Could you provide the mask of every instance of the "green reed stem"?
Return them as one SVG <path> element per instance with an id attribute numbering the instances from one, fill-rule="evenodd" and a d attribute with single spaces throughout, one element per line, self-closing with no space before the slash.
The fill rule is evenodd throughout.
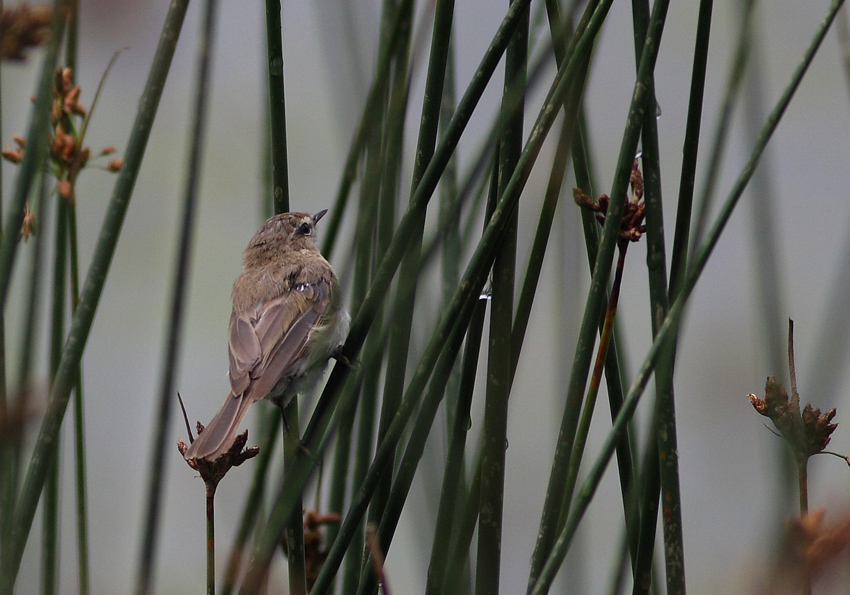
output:
<path id="1" fill-rule="evenodd" d="M 15 538 L 2 552 L 2 577 L 0 581 L 0 592 L 10 592 L 15 580 L 46 476 L 50 453 L 58 442 L 59 431 L 94 317 L 117 242 L 153 122 L 156 111 L 188 4 L 187 0 L 175 0 L 170 6 L 168 14 L 128 145 L 124 163 L 118 177 L 81 295 L 80 304 L 74 316 L 33 452 L 15 516 Z M 12 253 L 0 265 L 0 287 L 7 288 Z M 38 146 L 38 141 L 34 141 L 33 149 Z"/>
<path id="2" fill-rule="evenodd" d="M 284 68 L 281 17 L 281 0 L 265 0 L 266 26 L 266 37 L 268 57 L 268 82 L 270 113 L 270 123 L 272 154 L 272 184 L 274 208 L 276 214 L 290 211 L 287 151 L 284 81 Z"/>
<path id="3" fill-rule="evenodd" d="M 167 324 L 167 335 L 163 358 L 153 437 L 149 462 L 143 537 L 136 578 L 135 595 L 142 595 L 150 592 L 153 582 L 163 483 L 167 467 L 166 444 L 174 397 L 174 384 L 178 371 L 186 299 L 190 277 L 191 251 L 194 235 L 201 170 L 202 149 L 205 143 L 206 121 L 210 94 L 209 85 L 218 9 L 218 0 L 210 0 L 204 4 L 203 22 L 198 48 L 198 67 L 192 114 L 191 135 L 186 183 L 184 189 L 180 232 L 172 285 L 171 307 Z"/>

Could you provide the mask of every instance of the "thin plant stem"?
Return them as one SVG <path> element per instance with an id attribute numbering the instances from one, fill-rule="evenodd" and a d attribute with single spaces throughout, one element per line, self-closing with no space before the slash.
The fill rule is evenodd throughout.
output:
<path id="1" fill-rule="evenodd" d="M 4 437 L 0 439 L 0 541 L 8 543 L 11 538 L 15 496 L 16 490 L 16 447 L 10 437 L 11 432 L 4 432 Z M 6 337 L 5 308 L 0 307 L 0 419 L 9 421 L 10 404 L 8 398 L 7 366 L 6 357 Z M 3 185 L 2 166 L 0 166 L 0 230 L 3 230 Z M 0 138 L 2 138 L 2 99 L 0 99 Z M 0 15 L 4 11 L 3 0 L 0 0 Z M 2 95 L 2 84 L 0 84 L 0 95 Z"/>
<path id="2" fill-rule="evenodd" d="M 394 309 L 397 314 L 392 321 L 387 350 L 387 361 L 382 404 L 378 430 L 378 441 L 382 440 L 395 414 L 403 394 L 415 302 L 416 289 L 420 275 L 420 257 L 425 221 L 423 217 L 413 229 L 409 245 L 400 265 L 398 276 L 399 290 L 396 294 Z M 413 198 L 416 189 L 433 155 L 437 139 L 441 103 L 445 79 L 447 58 L 453 20 L 454 0 L 439 0 L 436 4 L 428 67 L 423 96 L 424 100 L 422 109 L 409 200 Z M 391 485 L 391 478 L 386 476 L 381 483 L 370 511 L 370 521 L 377 524 L 380 520 Z M 404 299 L 409 293 L 410 299 Z"/>
<path id="3" fill-rule="evenodd" d="M 433 377 L 424 396 L 396 476 L 378 532 L 379 541 L 385 554 L 389 547 L 418 464 L 424 450 L 426 441 L 444 393 L 444 388 L 458 354 L 478 298 L 473 294 L 467 293 L 450 332 L 440 344 L 434 346 L 439 352 L 438 361 L 433 364 Z M 381 468 L 390 462 L 387 454 L 394 449 L 381 445 L 381 453 L 374 458 L 376 463 L 370 471 L 371 477 L 379 477 Z M 374 575 L 365 568 L 357 594 L 364 595 L 374 589 Z M 396 420 L 387 434 L 387 445 L 398 441 L 400 432 L 405 425 Z M 412 413 L 410 389 L 407 390 L 398 414 L 408 418 Z M 377 482 L 372 480 L 364 483 L 357 501 L 367 501 Z M 344 535 L 346 525 L 354 524 L 362 512 L 352 507 L 339 534 Z M 421 365 L 411 383 L 414 391 L 423 391 Z M 320 594 L 324 592 L 320 586 L 321 574 L 315 586 L 315 593 Z M 326 569 L 334 553 L 333 548 L 326 561 Z"/>
<path id="4" fill-rule="evenodd" d="M 449 549 L 448 563 L 443 581 L 446 594 L 457 594 L 466 592 L 465 586 L 461 584 L 461 575 L 464 568 L 468 566 L 469 556 L 469 550 L 475 527 L 479 518 L 480 500 L 480 455 L 476 460 L 473 468 L 471 484 L 465 501 L 459 509 L 460 517 L 457 522 L 457 527 L 453 534 Z"/>
<path id="5" fill-rule="evenodd" d="M 469 424 L 469 417 L 477 368 L 487 302 L 487 298 L 479 298 L 468 329 L 462 366 L 460 384 L 443 478 L 441 495 L 439 504 L 425 591 L 426 595 L 437 595 L 444 592 L 448 584 L 444 582 L 447 567 L 449 563 L 449 544 L 453 541 L 460 527 L 456 522 L 458 501 L 466 493 L 460 491 L 464 468 L 463 463 Z"/>
<path id="6" fill-rule="evenodd" d="M 84 401 L 82 370 L 80 365 L 76 375 L 74 396 L 75 476 L 78 556 L 78 569 L 81 595 L 86 595 L 89 590 L 89 561 L 87 498 L 87 472 L 85 444 Z M 72 312 L 76 312 L 79 302 L 79 264 L 76 218 L 76 205 L 69 205 L 68 212 L 70 259 L 70 277 Z"/>
<path id="7" fill-rule="evenodd" d="M 209 480 L 206 484 L 206 504 L 205 508 L 206 512 L 206 591 L 207 595 L 215 595 L 215 527 L 214 502 L 217 483 Z"/>
<path id="8" fill-rule="evenodd" d="M 513 211 L 506 226 L 505 237 L 493 263 L 491 309 L 488 346 L 487 379 L 481 451 L 481 476 L 479 526 L 475 586 L 476 595 L 497 594 L 499 590 L 502 546 L 502 524 L 504 504 L 504 486 L 508 407 L 513 374 L 511 352 L 516 261 L 517 212 Z M 515 169 L 522 150 L 524 99 L 522 92 L 526 85 L 529 25 L 529 11 L 527 7 L 506 52 L 505 81 L 500 117 L 506 123 L 500 141 L 497 174 L 497 191 L 488 207 L 487 218 L 491 216 L 498 196 L 502 195 Z"/>
<path id="9" fill-rule="evenodd" d="M 628 246 L 628 242 L 619 242 L 619 254 L 614 273 L 614 278 L 610 292 L 605 318 L 595 362 L 586 396 L 583 403 L 582 411 L 577 428 L 570 460 L 569 469 L 562 510 L 568 510 L 576 482 L 588 435 L 598 392 L 602 379 L 602 375 L 615 320 L 626 254 Z M 566 517 L 558 523 L 562 526 L 566 521 Z"/>
<path id="10" fill-rule="evenodd" d="M 68 215 L 70 208 L 68 202 L 60 198 L 56 201 L 57 223 L 55 234 L 52 295 L 51 300 L 51 321 L 49 350 L 50 356 L 50 376 L 53 382 L 61 359 L 65 322 L 65 311 L 67 306 L 68 262 Z M 60 470 L 60 443 L 58 439 L 49 453 L 50 460 L 48 473 L 44 490 L 44 497 L 42 531 L 42 592 L 46 595 L 57 592 L 59 555 L 58 551 Z"/>
<path id="11" fill-rule="evenodd" d="M 10 402 L 6 415 L 20 416 L 26 409 L 32 387 L 32 370 L 38 325 L 44 255 L 50 210 L 47 202 L 48 190 L 48 173 L 43 173 L 40 178 L 34 211 L 39 221 L 40 231 L 35 235 L 28 277 L 27 297 L 25 301 L 25 308 L 18 375 L 18 384 L 16 401 Z M 3 543 L 10 543 L 12 538 L 14 509 L 19 475 L 23 434 L 19 432 L 5 432 L 0 441 L 0 459 L 5 466 L 2 485 Z"/>
<path id="12" fill-rule="evenodd" d="M 837 11 L 844 0 L 834 0 L 779 99 L 767 119 L 756 143 L 721 209 L 704 242 L 696 252 L 680 293 L 672 304 L 629 390 L 621 410 L 601 448 L 600 452 L 574 502 L 567 523 L 561 532 L 539 578 L 531 592 L 543 594 L 551 583 L 566 554 L 577 527 L 597 488 L 619 438 L 633 414 L 664 344 L 676 329 L 684 307 L 704 268 L 757 166 L 759 159 L 821 44 Z M 660 7 L 657 2 L 652 13 Z"/>
<path id="13" fill-rule="evenodd" d="M 641 512 L 641 537 L 647 540 L 640 542 L 634 574 L 651 571 L 659 493 L 663 493 L 665 512 L 662 520 L 667 589 L 669 594 L 685 595 L 684 555 L 678 463 L 677 434 L 673 377 L 676 343 L 671 339 L 660 358 L 655 370 L 656 390 L 655 424 L 657 431 L 657 445 L 654 449 L 660 461 L 657 474 L 644 474 L 644 506 Z M 651 108 L 656 105 L 653 75 L 649 80 L 648 105 L 644 115 L 642 135 L 642 159 L 645 189 L 647 258 L 650 293 L 650 309 L 651 327 L 654 334 L 669 309 L 669 302 L 663 220 L 660 155 L 656 115 Z M 633 0 L 636 67 L 639 67 L 640 54 L 645 41 L 650 18 L 650 8 L 647 0 Z M 636 593 L 644 585 L 636 583 Z"/>
<path id="14" fill-rule="evenodd" d="M 842 6 L 838 15 L 836 29 L 842 56 L 842 63 L 844 71 L 845 82 L 850 93 L 850 27 L 848 27 L 848 19 L 850 19 L 846 6 Z"/>
<path id="15" fill-rule="evenodd" d="M 297 507 L 286 527 L 288 574 L 289 582 L 289 594 L 294 595 L 307 595 L 307 590 L 305 563 L 305 550 L 303 516 L 301 507 Z M 284 426 L 283 439 L 284 469 L 287 469 L 294 459 L 296 451 L 301 447 L 298 436 L 299 420 L 299 407 L 297 397 L 292 399 L 288 405 L 281 408 L 281 418 L 284 425 L 289 424 L 288 432 Z"/>
<path id="16" fill-rule="evenodd" d="M 367 292 L 372 270 L 372 262 L 378 217 L 378 203 L 381 197 L 381 185 L 384 165 L 382 148 L 383 140 L 379 126 L 367 137 L 365 169 L 362 180 L 354 241 L 355 245 L 354 270 L 351 303 L 352 310 L 360 307 Z M 357 443 L 353 445 L 355 422 L 355 412 L 360 400 L 356 399 L 350 402 L 352 416 L 342 422 L 346 430 L 337 437 L 336 454 L 340 461 L 335 461 L 332 491 L 344 491 L 351 471 L 349 452 L 354 452 L 354 466 L 360 472 L 367 461 L 360 460 L 358 465 L 357 455 L 362 455 L 366 440 L 371 444 L 371 438 L 359 434 Z M 342 591 L 349 592 L 356 590 L 362 558 L 363 541 L 365 525 L 357 527 L 358 539 L 352 540 L 346 555 L 346 563 L 342 575 Z M 381 89 L 381 100 L 376 114 L 381 122 L 386 118 L 388 81 L 384 81 L 384 85 Z M 363 376 L 359 377 L 360 382 L 352 386 L 352 390 L 362 395 Z M 335 493 L 334 503 L 344 501 L 344 497 Z M 361 408 L 361 417 L 367 414 Z M 373 368 L 367 372 L 374 373 Z"/>
<path id="17" fill-rule="evenodd" d="M 266 35 L 268 59 L 268 78 L 270 126 L 272 153 L 272 187 L 275 214 L 290 211 L 290 199 L 289 194 L 284 83 L 284 66 L 281 21 L 281 0 L 265 0 L 266 24 Z"/>
<path id="18" fill-rule="evenodd" d="M 87 595 L 89 591 L 89 563 L 86 462 L 85 443 L 84 398 L 81 365 L 77 372 L 74 393 L 74 440 L 77 536 L 79 586 L 81 595 Z M 70 267 L 70 281 L 72 313 L 76 311 L 79 301 L 79 263 L 76 203 L 72 188 L 72 199 L 68 205 L 67 213 Z M 66 46 L 66 67 L 70 69 L 72 80 L 76 78 L 79 19 L 79 0 L 71 0 L 69 4 L 68 31 Z M 86 127 L 85 122 L 80 132 L 78 144 L 82 145 Z M 85 117 L 86 122 L 95 108 L 96 97 Z M 75 180 L 77 174 L 73 174 L 69 178 Z"/>
<path id="19" fill-rule="evenodd" d="M 381 44 L 375 75 L 366 99 L 358 128 L 351 142 L 344 166 L 342 176 L 332 208 L 329 214 L 330 219 L 326 228 L 321 253 L 329 258 L 333 253 L 350 192 L 358 173 L 357 169 L 365 146 L 381 108 L 384 86 L 389 78 L 394 56 L 397 52 L 397 45 L 403 41 L 407 22 L 406 16 L 411 8 L 412 0 L 401 0 L 394 10 L 389 28 L 390 36 L 386 44 Z"/>
<path id="20" fill-rule="evenodd" d="M 673 247 L 671 255 L 669 290 L 671 300 L 676 298 L 685 273 L 688 260 L 689 239 L 692 220 L 693 201 L 705 86 L 705 82 L 709 49 L 713 0 L 700 0 L 689 97 L 687 118 L 682 153 L 682 164 L 680 176 Z"/>
<path id="21" fill-rule="evenodd" d="M 565 106 L 565 119 L 563 135 L 567 136 L 567 124 L 571 122 L 579 123 L 569 135 L 577 187 L 585 189 L 592 196 L 593 187 L 584 139 L 586 135 L 582 134 L 583 110 L 580 106 L 581 95 L 589 64 L 578 78 L 570 99 Z M 634 476 L 631 441 L 633 433 L 629 432 L 617 447 L 617 459 L 630 555 L 634 558 L 636 547 L 638 513 L 633 492 Z M 618 351 L 616 324 L 615 319 L 605 364 L 606 380 L 612 422 L 622 405 L 623 392 Z M 547 0 L 546 9 L 553 39 L 563 39 L 554 45 L 556 63 L 561 64 L 567 56 L 568 44 L 565 35 L 573 16 L 567 15 L 568 20 L 562 20 L 559 4 L 553 0 Z M 542 264 L 542 254 L 539 263 L 530 258 L 528 271 L 518 306 L 514 332 L 514 345 L 521 345 L 527 322 L 527 315 L 524 299 L 533 297 L 536 282 L 530 274 Z M 598 247 L 597 223 L 593 214 L 581 209 L 581 217 L 590 268 L 592 274 Z M 546 223 L 542 211 L 534 246 L 545 241 L 541 233 Z M 556 163 L 553 163 L 552 178 L 560 171 L 556 152 Z M 550 185 L 547 189 L 547 201 L 550 192 L 554 192 L 554 180 L 550 178 Z M 558 147 L 565 159 L 569 154 L 566 148 L 562 151 L 560 141 Z M 599 324 L 600 337 L 604 330 L 604 317 Z M 576 9 L 578 3 L 573 3 L 572 11 Z"/>
<path id="22" fill-rule="evenodd" d="M 638 79 L 635 88 L 610 194 L 611 200 L 607 212 L 593 272 L 579 335 L 579 339 L 569 381 L 566 402 L 548 486 L 529 577 L 529 591 L 538 581 L 538 577 L 558 535 L 558 528 L 568 467 L 596 336 L 605 303 L 602 298 L 606 292 L 625 202 L 627 188 L 639 137 L 648 90 L 646 82 L 654 66 L 661 29 L 660 24 L 656 30 L 650 29 L 652 43 L 647 42 L 641 59 Z M 592 31 L 607 13 L 610 2 L 600 2 L 590 21 L 587 30 Z M 663 0 L 656 3 L 656 7 L 666 6 Z M 577 49 L 574 55 L 587 56 Z"/>
<path id="23" fill-rule="evenodd" d="M 104 285 L 148 139 L 156 111 L 188 4 L 187 0 L 175 0 L 170 6 L 162 36 L 153 61 L 150 75 L 144 91 L 124 160 L 92 259 L 77 311 L 74 316 L 33 452 L 15 516 L 15 538 L 2 552 L 2 576 L 0 580 L 0 592 L 10 592 L 15 581 L 47 472 L 48 456 L 58 442 L 59 431 L 78 369 Z M 8 283 L 8 273 L 0 269 L 0 287 Z"/>
<path id="24" fill-rule="evenodd" d="M 43 163 L 47 150 L 48 130 L 50 122 L 54 70 L 64 29 L 66 0 L 55 0 L 53 8 L 53 19 L 50 38 L 38 82 L 37 92 L 27 135 L 27 147 L 20 164 L 9 210 L 9 216 L 5 222 L 0 247 L 0 309 L 5 306 L 9 291 L 15 256 L 18 247 L 21 227 L 25 212 L 25 204 L 32 185 Z"/>
<path id="25" fill-rule="evenodd" d="M 135 588 L 136 595 L 143 595 L 150 592 L 153 583 L 162 489 L 167 466 L 166 443 L 173 405 L 174 384 L 178 371 L 186 297 L 190 278 L 191 248 L 193 242 L 199 187 L 209 99 L 209 86 L 218 9 L 218 0 L 210 0 L 204 4 L 203 25 L 198 48 L 198 65 L 191 131 L 191 141 L 182 209 L 180 233 L 172 286 L 171 307 L 167 324 L 167 336 L 163 357 L 161 381 L 154 424 L 155 429 L 149 462 L 142 548 L 139 557 Z"/>
<path id="26" fill-rule="evenodd" d="M 272 456 L 274 443 L 281 425 L 278 421 L 277 410 L 270 409 L 262 417 L 259 443 L 260 449 L 251 484 L 247 493 L 243 509 L 225 570 L 221 590 L 221 595 L 230 595 L 233 591 L 242 561 L 245 557 L 249 539 L 260 512 L 260 506 L 268 474 L 268 470 Z"/>
<path id="27" fill-rule="evenodd" d="M 715 128 L 715 135 L 710 146 L 709 156 L 699 202 L 699 210 L 693 224 L 689 251 L 701 244 L 709 218 L 710 210 L 719 176 L 719 172 L 723 159 L 730 130 L 730 124 L 734 106 L 743 82 L 749 56 L 752 37 L 752 22 L 756 0 L 749 0 L 745 3 L 731 67 L 729 70 L 719 114 Z M 681 269 L 683 277 L 685 264 L 681 264 L 672 270 L 673 279 L 678 275 L 677 271 Z"/>
<path id="28" fill-rule="evenodd" d="M 794 422 L 794 428 L 798 443 L 804 443 L 804 431 L 800 403 L 800 398 L 797 387 L 794 347 L 794 320 L 788 319 L 788 355 L 791 392 L 790 405 Z M 802 519 L 808 515 L 808 475 L 807 471 L 808 455 L 796 449 L 795 455 L 797 467 L 800 515 Z M 803 590 L 803 595 L 812 595 L 812 577 L 810 564 L 807 559 L 804 563 Z"/>
<path id="29" fill-rule="evenodd" d="M 349 335 L 341 354 L 349 361 L 355 360 L 405 251 L 410 232 L 422 216 L 433 191 L 476 105 L 502 54 L 520 15 L 528 0 L 515 0 L 498 30 L 441 140 L 405 215 L 400 222 L 393 240 L 376 272 L 369 292 L 353 320 Z M 283 519 L 288 518 L 295 494 L 299 493 L 315 462 L 314 458 L 304 456 L 299 458 L 277 497 L 264 533 L 255 550 L 254 560 L 243 588 L 244 594 L 255 590 L 264 575 L 279 537 Z M 336 364 L 304 434 L 305 445 L 309 449 L 320 446 L 331 420 L 331 415 L 339 397 L 339 392 L 350 371 L 344 364 Z"/>

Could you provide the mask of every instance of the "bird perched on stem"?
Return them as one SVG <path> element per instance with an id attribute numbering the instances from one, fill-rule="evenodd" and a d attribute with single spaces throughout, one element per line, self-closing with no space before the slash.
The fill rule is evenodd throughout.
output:
<path id="1" fill-rule="evenodd" d="M 240 423 L 251 403 L 268 397 L 282 409 L 296 394 L 310 388 L 322 373 L 329 358 L 335 355 L 347 336 L 350 316 L 342 306 L 338 280 L 331 266 L 318 250 L 315 239 L 315 226 L 327 210 L 312 215 L 305 213 L 283 213 L 270 218 L 251 240 L 243 255 L 243 271 L 234 283 L 232 294 L 233 307 L 229 328 L 229 375 L 231 390 L 220 410 L 183 455 L 186 460 L 203 458 L 211 462 L 229 450 L 234 440 Z"/>

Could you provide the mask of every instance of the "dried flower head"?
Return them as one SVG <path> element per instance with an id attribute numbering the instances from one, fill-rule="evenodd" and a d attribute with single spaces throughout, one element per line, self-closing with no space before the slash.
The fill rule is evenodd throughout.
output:
<path id="1" fill-rule="evenodd" d="M 244 448 L 247 442 L 248 430 L 237 436 L 233 444 L 229 450 L 212 462 L 205 459 L 189 459 L 187 462 L 190 467 L 198 471 L 205 483 L 216 486 L 231 468 L 238 466 L 259 454 L 259 447 Z M 188 445 L 180 438 L 177 447 L 182 456 L 188 449 Z M 204 430 L 203 424 L 197 423 L 198 434 Z"/>
<path id="2" fill-rule="evenodd" d="M 825 510 L 820 509 L 799 518 L 786 520 L 786 532 L 795 553 L 804 566 L 815 572 L 829 562 L 845 549 L 850 541 L 850 516 L 846 516 L 836 525 L 832 527 L 824 527 Z"/>
<path id="3" fill-rule="evenodd" d="M 16 164 L 20 162 L 23 157 L 23 153 L 22 149 L 13 150 L 8 148 L 2 149 L 2 157 L 6 160 L 12 163 Z"/>
<path id="4" fill-rule="evenodd" d="M 25 59 L 25 49 L 43 45 L 50 38 L 50 27 L 52 19 L 52 10 L 46 6 L 30 7 L 24 3 L 12 8 L 5 8 L 0 16 L 0 58 L 21 61 Z"/>
<path id="5" fill-rule="evenodd" d="M 645 205 L 643 201 L 644 183 L 637 161 L 635 159 L 630 177 L 630 184 L 632 199 L 626 201 L 619 231 L 619 243 L 624 244 L 638 241 L 646 231 L 645 218 Z M 610 201 L 610 197 L 604 193 L 595 201 L 579 188 L 574 188 L 573 192 L 574 200 L 580 207 L 585 208 L 597 213 L 597 219 L 603 226 Z"/>
<path id="6" fill-rule="evenodd" d="M 328 555 L 329 551 L 325 543 L 325 535 L 322 527 L 337 523 L 341 520 L 341 516 L 336 513 L 321 514 L 317 511 L 309 510 L 304 513 L 304 541 L 305 571 L 308 590 L 311 590 Z"/>
<path id="7" fill-rule="evenodd" d="M 752 393 L 747 397 L 758 413 L 770 418 L 780 434 L 792 447 L 797 455 L 806 458 L 824 451 L 830 440 L 831 435 L 838 426 L 830 422 L 836 416 L 836 409 L 831 409 L 823 414 L 808 403 L 801 413 L 798 403 L 789 400 L 788 395 L 783 385 L 772 376 L 767 379 L 764 400 Z"/>
<path id="8" fill-rule="evenodd" d="M 81 171 L 88 165 L 91 155 L 91 149 L 83 143 L 89 118 L 87 110 L 79 101 L 81 90 L 74 82 L 72 69 L 59 67 L 53 74 L 53 92 L 51 118 L 52 128 L 49 134 L 48 149 L 49 169 L 57 180 L 56 190 L 60 197 L 74 204 L 76 181 Z M 18 148 L 14 150 L 7 148 L 1 153 L 3 158 L 14 163 L 19 163 L 23 156 L 27 141 L 19 136 L 13 136 Z M 110 160 L 108 166 L 99 168 L 115 173 L 120 170 L 123 163 L 120 158 Z M 114 154 L 115 148 L 111 145 L 104 148 L 98 153 L 98 157 Z"/>

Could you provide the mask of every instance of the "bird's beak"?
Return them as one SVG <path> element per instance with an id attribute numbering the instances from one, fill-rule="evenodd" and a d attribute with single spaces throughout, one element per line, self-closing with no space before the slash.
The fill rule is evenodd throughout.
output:
<path id="1" fill-rule="evenodd" d="M 325 209 L 318 212 L 314 215 L 313 216 L 313 220 L 314 224 L 318 223 L 321 218 L 328 212 L 328 209 Z"/>

